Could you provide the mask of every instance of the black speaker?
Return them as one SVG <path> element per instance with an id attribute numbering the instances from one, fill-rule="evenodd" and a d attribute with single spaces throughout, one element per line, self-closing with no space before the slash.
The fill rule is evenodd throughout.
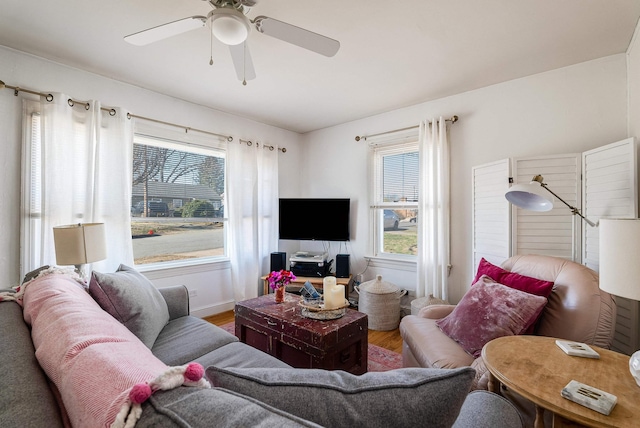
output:
<path id="1" fill-rule="evenodd" d="M 286 252 L 272 252 L 271 254 L 270 265 L 271 271 L 279 271 L 285 269 L 286 271 Z"/>
<path id="2" fill-rule="evenodd" d="M 349 254 L 336 254 L 336 278 L 348 278 L 350 274 L 349 259 Z"/>

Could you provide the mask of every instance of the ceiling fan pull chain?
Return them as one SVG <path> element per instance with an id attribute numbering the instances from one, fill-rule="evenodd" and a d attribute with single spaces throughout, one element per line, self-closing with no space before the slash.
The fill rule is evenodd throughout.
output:
<path id="1" fill-rule="evenodd" d="M 209 65 L 212 66 L 213 64 L 213 34 L 210 30 L 210 49 L 211 53 Z"/>
<path id="2" fill-rule="evenodd" d="M 246 86 L 247 85 L 246 78 L 246 42 L 247 41 L 243 42 L 243 83 L 242 81 L 243 86 Z"/>

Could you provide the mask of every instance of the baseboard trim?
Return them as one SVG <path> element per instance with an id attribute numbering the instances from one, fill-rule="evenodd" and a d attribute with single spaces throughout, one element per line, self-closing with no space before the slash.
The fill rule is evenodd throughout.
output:
<path id="1" fill-rule="evenodd" d="M 190 310 L 190 315 L 197 317 L 202 318 L 214 315 L 234 309 L 235 305 L 235 301 L 226 302 L 214 305 L 204 306 L 206 307 L 194 308 Z"/>

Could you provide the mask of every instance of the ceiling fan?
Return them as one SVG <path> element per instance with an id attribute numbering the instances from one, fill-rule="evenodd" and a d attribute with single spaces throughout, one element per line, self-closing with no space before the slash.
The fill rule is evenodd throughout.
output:
<path id="1" fill-rule="evenodd" d="M 247 44 L 247 39 L 253 25 L 259 32 L 312 51 L 328 57 L 334 56 L 340 48 L 340 43 L 336 40 L 266 16 L 259 16 L 252 20 L 246 16 L 250 9 L 257 4 L 257 0 L 202 0 L 209 3 L 213 10 L 206 16 L 193 16 L 164 24 L 125 36 L 123 40 L 134 45 L 142 46 L 209 25 L 212 33 L 219 41 L 229 46 L 231 56 L 238 78 L 245 86 L 247 80 L 255 79 L 256 75 Z M 214 64 L 212 59 L 209 64 Z"/>

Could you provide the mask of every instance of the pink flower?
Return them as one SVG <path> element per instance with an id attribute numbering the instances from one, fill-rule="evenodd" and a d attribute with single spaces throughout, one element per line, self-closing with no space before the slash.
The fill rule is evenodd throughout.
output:
<path id="1" fill-rule="evenodd" d="M 272 271 L 268 276 L 268 281 L 271 288 L 275 290 L 281 287 L 286 286 L 296 279 L 296 276 L 292 272 L 285 270 L 278 271 Z"/>

